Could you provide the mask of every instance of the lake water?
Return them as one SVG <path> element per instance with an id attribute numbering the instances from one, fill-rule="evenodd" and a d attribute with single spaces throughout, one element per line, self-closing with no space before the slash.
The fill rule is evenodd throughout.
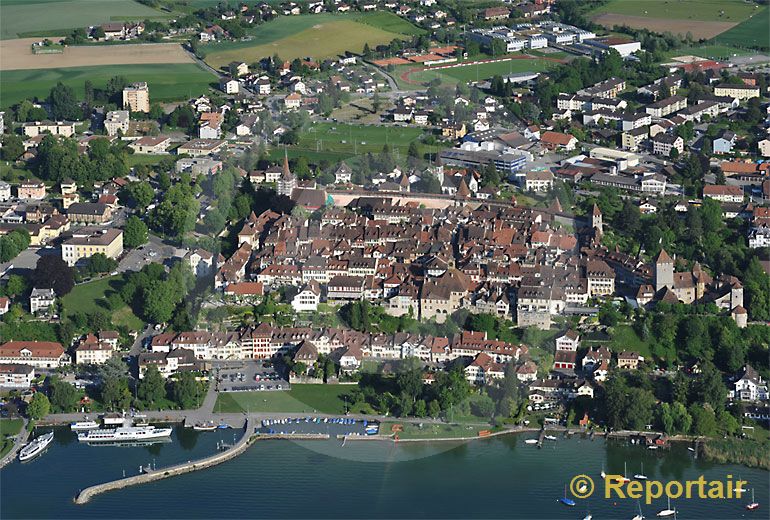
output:
<path id="1" fill-rule="evenodd" d="M 256 442 L 246 453 L 220 466 L 144 485 L 98 495 L 85 505 L 75 505 L 71 499 L 83 487 L 137 473 L 140 466 L 154 463 L 159 468 L 214 453 L 218 440 L 232 442 L 234 431 L 196 432 L 175 427 L 172 443 L 138 447 L 89 446 L 78 443 L 74 434 L 62 428 L 56 430 L 56 439 L 45 454 L 28 463 L 13 462 L 0 472 L 0 518 L 15 518 L 305 518 L 582 518 L 590 511 L 594 519 L 630 519 L 637 511 L 636 500 L 603 499 L 600 492 L 570 508 L 557 502 L 573 475 L 588 474 L 601 487 L 599 474 L 603 466 L 610 473 L 622 473 L 625 461 L 629 476 L 640 472 L 642 463 L 647 477 L 665 481 L 704 478 L 725 480 L 727 474 L 749 481 L 761 506 L 757 512 L 744 510 L 751 497 L 738 500 L 673 500 L 679 519 L 768 518 L 770 473 L 731 465 L 716 465 L 694 459 L 684 446 L 654 452 L 623 443 L 576 438 L 547 442 L 542 450 L 524 443 L 529 434 L 505 436 L 463 443 L 404 443 L 349 441 L 270 441 Z M 648 519 L 667 506 L 663 499 L 641 506 Z"/>

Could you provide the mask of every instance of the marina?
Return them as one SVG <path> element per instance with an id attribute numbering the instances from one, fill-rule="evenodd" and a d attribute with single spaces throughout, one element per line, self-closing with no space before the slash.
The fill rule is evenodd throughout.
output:
<path id="1" fill-rule="evenodd" d="M 549 444 L 549 449 L 534 450 L 525 444 L 526 435 L 507 435 L 468 442 L 439 443 L 341 442 L 337 438 L 295 434 L 295 441 L 275 440 L 280 435 L 262 434 L 238 455 L 212 467 L 158 480 L 169 468 L 196 466 L 217 453 L 229 453 L 242 437 L 242 429 L 196 431 L 191 428 L 174 428 L 169 442 L 156 444 L 102 445 L 98 450 L 76 441 L 76 433 L 66 427 L 54 429 L 55 439 L 46 455 L 23 464 L 13 463 L 2 470 L 3 487 L 0 491 L 0 515 L 4 518 L 36 518 L 53 515 L 59 518 L 133 518 L 136 514 L 124 504 L 141 503 L 142 507 L 163 510 L 166 518 L 239 517 L 244 510 L 259 509 L 261 517 L 360 517 L 354 511 L 366 510 L 371 517 L 465 518 L 469 516 L 574 518 L 583 516 L 588 509 L 595 518 L 631 518 L 639 512 L 637 501 L 607 501 L 598 496 L 585 501 L 566 494 L 577 505 L 568 508 L 557 500 L 565 495 L 564 487 L 575 474 L 599 475 L 603 468 L 609 474 L 623 474 L 624 465 L 641 468 L 650 479 L 724 478 L 726 474 L 739 475 L 755 490 L 755 503 L 767 504 L 770 479 L 767 472 L 733 465 L 713 465 L 694 458 L 683 444 L 655 452 L 612 440 L 589 440 L 578 435 Z M 735 518 L 747 513 L 750 495 L 729 501 L 678 500 L 671 504 L 679 518 Z M 346 499 L 350 513 L 318 510 L 316 496 L 335 493 L 356 486 L 357 492 Z M 140 483 L 92 496 L 83 504 L 75 504 L 72 499 L 90 487 L 125 479 Z M 642 507 L 649 518 L 668 507 L 664 499 Z M 186 497 L 172 510 L 163 509 L 170 495 Z M 32 497 L 42 491 L 50 497 L 45 505 Z M 482 503 L 466 499 L 480 494 L 489 497 Z M 312 495 L 296 493 L 297 489 L 317 489 Z M 214 503 L 207 498 L 213 491 L 222 499 Z M 44 489 L 24 483 L 34 479 Z M 252 425 L 252 432 L 264 427 L 260 423 Z M 43 469 L 48 478 L 38 479 Z M 288 516 L 284 506 L 292 503 Z M 219 452 L 217 444 L 228 445 Z M 328 472 L 330 463 L 337 469 Z"/>

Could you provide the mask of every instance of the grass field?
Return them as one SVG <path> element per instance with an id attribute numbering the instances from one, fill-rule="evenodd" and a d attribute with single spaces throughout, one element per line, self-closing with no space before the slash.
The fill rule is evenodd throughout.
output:
<path id="1" fill-rule="evenodd" d="M 120 74 L 130 81 L 148 81 L 151 101 L 169 101 L 185 99 L 199 95 L 208 91 L 211 85 L 215 83 L 215 76 L 194 64 L 148 64 L 146 65 L 118 65 L 91 67 L 79 67 L 56 69 L 44 69 L 4 71 L 0 75 L 0 108 L 6 108 L 26 98 L 37 97 L 41 99 L 46 97 L 53 86 L 60 81 L 73 88 L 77 96 L 82 97 L 85 80 L 90 80 L 97 88 L 104 87 L 109 79 Z"/>
<path id="2" fill-rule="evenodd" d="M 169 16 L 159 11 L 131 0 L 1 0 L 0 5 L 0 39 L 16 38 L 21 34 L 32 35 L 39 31 L 49 35 L 58 29 L 62 37 L 75 28 L 96 25 L 114 20 L 155 18 Z"/>
<path id="3" fill-rule="evenodd" d="M 293 148 L 297 150 L 304 150 L 312 152 L 322 152 L 340 154 L 348 156 L 358 155 L 370 152 L 377 153 L 381 152 L 384 145 L 388 144 L 394 151 L 398 150 L 402 155 L 406 154 L 410 143 L 418 139 L 424 133 L 420 128 L 410 127 L 367 126 L 336 123 L 316 123 L 309 126 L 300 136 L 299 143 Z"/>
<path id="4" fill-rule="evenodd" d="M 232 393 L 219 393 L 215 404 L 214 411 L 219 413 L 262 412 L 311 413 L 315 412 L 331 414 L 343 414 L 345 410 L 344 396 L 357 387 L 353 385 L 294 384 L 289 391 L 240 392 Z"/>
<path id="5" fill-rule="evenodd" d="M 71 292 L 62 299 L 65 317 L 77 313 L 90 313 L 100 310 L 107 310 L 103 298 L 111 291 L 117 290 L 123 279 L 121 275 L 117 275 L 75 286 Z M 133 330 L 140 330 L 145 324 L 132 311 L 128 306 L 124 306 L 114 311 L 110 311 L 113 324 L 117 326 L 125 326 Z"/>
<path id="6" fill-rule="evenodd" d="M 709 59 L 726 60 L 734 55 L 741 56 L 750 54 L 752 52 L 727 45 L 710 44 L 701 46 L 683 47 L 670 51 L 665 55 L 670 58 L 675 56 L 692 55 Z"/>
<path id="7" fill-rule="evenodd" d="M 714 39 L 716 43 L 739 46 L 748 46 L 766 51 L 770 49 L 770 36 L 768 35 L 770 20 L 770 8 L 766 7 L 758 11 L 750 18 L 746 20 L 729 30 L 719 35 Z"/>
<path id="8" fill-rule="evenodd" d="M 503 75 L 527 72 L 542 72 L 554 67 L 554 62 L 542 59 L 517 59 L 504 62 L 488 63 L 435 70 L 428 68 L 422 71 L 410 73 L 410 80 L 426 83 L 438 77 L 444 82 L 450 83 L 479 81 L 483 81 L 497 75 Z"/>
<path id="9" fill-rule="evenodd" d="M 600 14 L 605 13 L 654 18 L 680 19 L 704 21 L 727 22 L 737 23 L 746 19 L 755 11 L 753 4 L 737 0 L 613 0 L 595 9 L 591 14 Z"/>
<path id="10" fill-rule="evenodd" d="M 353 15 L 342 15 L 326 14 L 278 18 L 255 29 L 249 41 L 226 42 L 210 44 L 202 47 L 206 55 L 206 62 L 216 68 L 235 60 L 245 61 L 251 63 L 276 53 L 283 59 L 310 57 L 317 59 L 338 56 L 346 51 L 361 52 L 366 42 L 371 46 L 389 42 L 395 38 L 414 33 L 419 29 L 390 13 L 360 13 Z"/>
<path id="11" fill-rule="evenodd" d="M 409 423 L 391 422 L 383 422 L 380 427 L 380 435 L 390 435 L 392 432 L 392 426 L 396 424 L 401 424 L 402 430 L 398 434 L 399 439 L 427 439 L 458 438 L 477 437 L 480 430 L 489 430 L 490 428 L 485 426 L 462 424 L 435 424 L 425 423 L 418 425 Z"/>

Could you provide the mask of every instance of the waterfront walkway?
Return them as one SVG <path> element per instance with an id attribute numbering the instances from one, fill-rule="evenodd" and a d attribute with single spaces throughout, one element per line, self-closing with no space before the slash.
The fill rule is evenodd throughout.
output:
<path id="1" fill-rule="evenodd" d="M 15 459 L 16 455 L 26 441 L 30 433 L 27 429 L 28 422 L 25 418 L 21 430 L 15 439 L 14 444 L 10 451 L 4 456 L 0 460 L 0 469 L 6 465 Z"/>

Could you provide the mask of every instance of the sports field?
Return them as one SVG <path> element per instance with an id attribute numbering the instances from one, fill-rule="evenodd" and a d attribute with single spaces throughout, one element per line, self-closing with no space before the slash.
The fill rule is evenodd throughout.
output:
<path id="1" fill-rule="evenodd" d="M 0 75 L 0 108 L 6 108 L 26 98 L 45 98 L 53 86 L 60 81 L 72 87 L 78 96 L 82 98 L 84 82 L 89 79 L 97 88 L 104 87 L 109 79 L 122 74 L 128 81 L 146 81 L 149 85 L 151 101 L 171 101 L 185 99 L 207 92 L 212 84 L 216 84 L 216 77 L 194 64 L 178 64 L 119 65 L 4 71 Z"/>
<path id="2" fill-rule="evenodd" d="M 369 152 L 378 153 L 382 151 L 384 145 L 388 144 L 393 151 L 398 151 L 402 156 L 406 154 L 410 143 L 418 139 L 423 133 L 423 129 L 412 127 L 369 126 L 334 123 L 316 123 L 309 126 L 300 136 L 298 145 L 291 147 L 297 150 L 306 150 L 312 152 L 321 152 L 341 154 L 351 156 L 364 154 Z"/>
<path id="3" fill-rule="evenodd" d="M 354 15 L 344 15 L 326 14 L 289 17 L 282 17 L 260 26 L 254 33 L 249 41 L 226 42 L 209 44 L 202 47 L 206 55 L 206 61 L 213 67 L 217 68 L 236 60 L 252 63 L 265 57 L 277 54 L 283 59 L 310 57 L 317 59 L 338 56 L 346 51 L 361 52 L 366 42 L 372 47 L 409 34 L 414 34 L 418 28 L 390 13 L 359 13 Z"/>
<path id="4" fill-rule="evenodd" d="M 409 80 L 425 83 L 438 77 L 447 83 L 483 81 L 497 75 L 504 76 L 504 75 L 527 72 L 542 72 L 554 67 L 557 63 L 543 59 L 515 59 L 508 61 L 461 66 L 439 69 L 427 68 L 423 70 L 410 73 Z"/>
<path id="5" fill-rule="evenodd" d="M 0 5 L 0 39 L 14 38 L 25 35 L 32 36 L 41 33 L 49 34 L 55 30 L 62 30 L 62 34 L 66 34 L 74 28 L 100 24 L 115 20 L 156 18 L 171 16 L 131 0 L 1 0 Z"/>
<path id="6" fill-rule="evenodd" d="M 728 45 L 743 46 L 760 49 L 765 51 L 770 49 L 770 8 L 766 7 L 753 14 L 753 16 L 727 31 L 720 34 L 714 39 L 715 42 Z"/>
<path id="7" fill-rule="evenodd" d="M 604 26 L 625 25 L 636 28 L 646 28 L 660 33 L 668 31 L 674 34 L 685 34 L 689 32 L 696 38 L 711 38 L 732 28 L 758 11 L 752 3 L 736 0 L 612 0 L 591 12 L 594 21 Z"/>

